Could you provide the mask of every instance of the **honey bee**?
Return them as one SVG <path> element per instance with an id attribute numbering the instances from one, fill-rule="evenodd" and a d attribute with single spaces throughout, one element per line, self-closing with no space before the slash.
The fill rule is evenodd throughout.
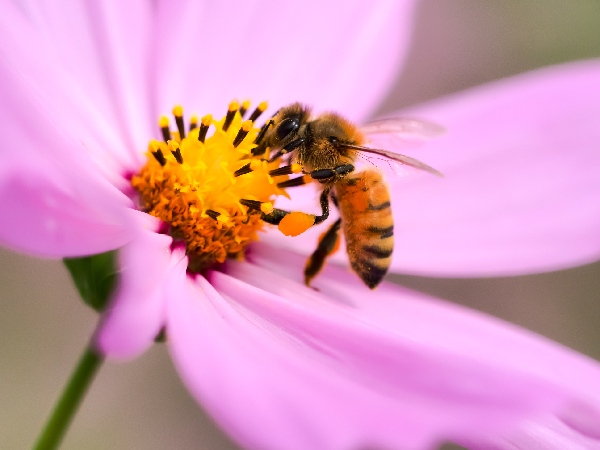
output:
<path id="1" fill-rule="evenodd" d="M 379 168 L 398 164 L 441 175 L 438 171 L 415 159 L 395 152 L 366 146 L 369 137 L 370 143 L 378 141 L 374 137 L 418 137 L 426 138 L 441 133 L 442 129 L 436 125 L 410 119 L 389 119 L 370 123 L 360 128 L 336 113 L 325 113 L 312 119 L 310 108 L 299 103 L 295 103 L 279 110 L 260 132 L 255 151 L 256 155 L 267 153 L 270 161 L 289 156 L 289 164 L 301 165 L 303 175 L 278 184 L 282 187 L 299 186 L 315 180 L 320 183 L 321 191 L 320 197 L 321 215 L 315 217 L 314 225 L 322 222 L 329 217 L 329 199 L 337 206 L 340 216 L 321 237 L 316 249 L 307 261 L 304 273 L 305 282 L 308 286 L 322 268 L 326 259 L 337 247 L 340 229 L 345 237 L 347 254 L 352 268 L 367 286 L 373 290 L 382 280 L 390 267 L 394 245 L 394 229 L 389 190 L 381 172 L 369 166 L 357 172 L 355 165 L 359 157 L 382 162 Z M 288 211 L 276 210 L 270 214 L 263 214 L 263 220 L 275 224 L 279 224 Z"/>

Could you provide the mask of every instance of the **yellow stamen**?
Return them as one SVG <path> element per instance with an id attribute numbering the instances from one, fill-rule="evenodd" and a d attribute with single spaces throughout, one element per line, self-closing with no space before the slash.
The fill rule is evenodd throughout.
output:
<path id="1" fill-rule="evenodd" d="M 166 142 L 171 139 L 172 139 L 169 127 L 169 119 L 165 116 L 161 116 L 159 120 L 159 126 L 161 130 L 163 137 L 164 141 Z"/>
<path id="2" fill-rule="evenodd" d="M 198 124 L 198 116 L 195 114 L 193 114 L 190 118 L 190 123 L 189 127 L 190 131 L 193 129 L 197 128 Z"/>
<path id="3" fill-rule="evenodd" d="M 240 106 L 238 100 L 234 100 L 229 104 L 228 109 L 229 112 L 240 110 L 239 109 Z"/>
<path id="4" fill-rule="evenodd" d="M 172 114 L 176 117 L 182 117 L 183 115 L 183 109 L 181 105 L 177 105 L 173 107 Z"/>
<path id="5" fill-rule="evenodd" d="M 185 137 L 185 129 L 183 119 L 183 108 L 181 105 L 177 105 L 173 108 L 172 112 L 175 118 L 176 125 L 178 130 L 179 138 L 182 139 Z"/>
<path id="6" fill-rule="evenodd" d="M 183 161 L 181 153 L 179 144 L 175 141 L 170 140 L 170 141 L 166 142 L 172 154 L 176 160 L 179 164 L 183 164 Z"/>
<path id="7" fill-rule="evenodd" d="M 264 101 L 257 106 L 257 107 L 250 117 L 249 120 L 254 121 L 268 108 L 268 103 Z"/>
<path id="8" fill-rule="evenodd" d="M 211 124 L 213 117 L 211 114 L 206 114 L 208 115 L 203 116 L 201 120 L 202 125 L 209 126 Z"/>
<path id="9" fill-rule="evenodd" d="M 233 142 L 234 147 L 236 147 L 241 143 L 248 133 L 252 128 L 253 124 L 253 122 L 249 120 L 243 122 L 241 127 Z"/>
<path id="10" fill-rule="evenodd" d="M 164 116 L 161 116 L 158 123 L 160 128 L 163 129 L 161 128 L 169 127 L 169 121 L 168 117 Z"/>
<path id="11" fill-rule="evenodd" d="M 222 126 L 222 130 L 226 132 L 229 128 L 235 116 L 239 109 L 239 103 L 235 100 L 229 104 L 229 106 L 228 111 Z"/>
<path id="12" fill-rule="evenodd" d="M 158 142 L 153 140 L 148 145 L 148 152 L 154 156 L 154 157 L 161 166 L 163 166 L 166 164 L 166 160 L 159 145 L 158 144 L 157 146 Z"/>
<path id="13" fill-rule="evenodd" d="M 203 116 L 201 120 L 201 124 L 198 136 L 198 140 L 203 143 L 204 143 L 208 129 L 213 119 L 211 114 L 210 114 Z"/>
<path id="14" fill-rule="evenodd" d="M 251 104 L 250 100 L 246 100 L 242 102 L 242 103 L 239 110 L 241 116 L 243 117 L 247 111 Z"/>
<path id="15" fill-rule="evenodd" d="M 286 195 L 285 191 L 272 182 L 269 172 L 279 167 L 280 161 L 269 163 L 252 154 L 255 139 L 259 131 L 251 121 L 244 121 L 236 108 L 232 108 L 231 132 L 221 132 L 226 117 L 215 123 L 209 114 L 200 120 L 200 125 L 191 129 L 186 136 L 173 132 L 173 137 L 164 141 L 151 140 L 148 145 L 148 159 L 144 167 L 132 179 L 132 184 L 140 196 L 140 208 L 168 224 L 168 233 L 177 241 L 185 243 L 191 271 L 201 271 L 218 262 L 224 262 L 226 258 L 241 258 L 248 243 L 258 239 L 258 233 L 264 225 L 260 215 L 273 212 L 273 201 L 277 195 Z M 259 210 L 246 207 L 240 203 L 240 199 L 251 199 L 259 203 Z M 250 172 L 238 177 L 234 177 L 235 170 L 247 165 L 251 168 Z M 170 135 L 168 118 L 160 117 L 159 124 L 161 130 L 166 129 Z M 235 148 L 233 144 L 236 138 L 234 129 L 246 133 Z M 207 130 L 213 123 L 217 125 L 218 131 L 207 137 Z M 176 117 L 184 111 L 175 106 L 173 113 Z M 198 124 L 198 117 L 189 121 Z"/>

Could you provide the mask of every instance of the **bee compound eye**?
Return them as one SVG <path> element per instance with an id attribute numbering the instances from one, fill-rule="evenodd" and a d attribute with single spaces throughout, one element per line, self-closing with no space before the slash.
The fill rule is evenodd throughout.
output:
<path id="1" fill-rule="evenodd" d="M 299 128 L 299 122 L 298 118 L 285 118 L 279 125 L 277 129 L 277 135 L 280 140 L 284 139 Z"/>

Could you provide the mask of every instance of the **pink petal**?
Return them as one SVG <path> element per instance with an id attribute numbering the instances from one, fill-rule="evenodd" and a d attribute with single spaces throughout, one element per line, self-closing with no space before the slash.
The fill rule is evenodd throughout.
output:
<path id="1" fill-rule="evenodd" d="M 13 110 L 22 108 L 26 113 L 28 108 L 39 109 L 42 104 L 47 111 L 45 119 L 77 141 L 77 147 L 69 146 L 52 146 L 52 141 L 46 142 L 38 140 L 31 150 L 25 146 L 24 150 L 37 151 L 45 155 L 51 153 L 56 159 L 72 161 L 86 154 L 90 155 L 104 176 L 116 185 L 123 182 L 122 173 L 126 160 L 116 153 L 108 155 L 107 149 L 123 149 L 124 144 L 116 129 L 116 124 L 109 120 L 114 116 L 100 109 L 100 103 L 94 99 L 94 94 L 89 95 L 79 81 L 57 64 L 51 41 L 41 38 L 34 26 L 9 4 L 3 9 L 3 13 L 0 17 L 0 51 L 3 56 L 1 70 L 4 81 L 3 86 L 8 93 L 0 105 L 6 115 L 13 116 Z M 32 117 L 25 116 L 11 124 L 16 128 L 11 128 L 15 139 L 21 135 L 33 135 L 29 137 L 33 142 L 39 124 L 32 120 L 35 114 L 32 110 Z M 101 89 L 89 89 L 94 93 L 101 92 L 106 97 L 106 93 Z M 15 106 L 14 101 L 24 103 Z M 12 96 L 16 100 L 8 101 Z M 52 148 L 52 152 L 48 152 L 48 148 Z"/>
<path id="2" fill-rule="evenodd" d="M 129 220 L 127 214 L 131 202 L 100 175 L 96 167 L 84 152 L 80 139 L 79 129 L 70 127 L 69 121 L 63 121 L 60 113 L 49 100 L 42 97 L 39 89 L 50 85 L 35 86 L 30 77 L 24 74 L 18 57 L 13 53 L 4 53 L 0 63 L 0 87 L 2 102 L 0 109 L 0 119 L 6 131 L 1 151 L 2 161 L 0 168 L 0 202 L 5 212 L 0 229 L 0 241 L 16 250 L 20 250 L 43 256 L 78 256 L 110 250 L 124 244 L 129 238 Z"/>
<path id="3" fill-rule="evenodd" d="M 0 243 L 4 246 L 20 251 L 43 257 L 73 257 L 99 253 L 114 249 L 122 245 L 130 239 L 130 231 L 123 200 L 111 203 L 115 194 L 98 186 L 87 185 L 80 175 L 67 174 L 71 178 L 67 180 L 60 179 L 63 174 L 56 174 L 56 179 L 51 179 L 50 174 L 39 167 L 28 167 L 14 170 L 0 170 L 0 203 L 5 212 L 0 225 Z"/>
<path id="4" fill-rule="evenodd" d="M 600 141 L 600 91 L 597 87 L 600 76 L 600 61 L 592 61 L 555 67 L 523 75 L 464 93 L 423 107 L 411 114 L 442 124 L 448 131 L 446 135 L 427 144 L 417 156 L 444 173 L 445 180 L 422 175 L 393 185 L 393 203 L 395 224 L 395 257 L 391 268 L 395 271 L 441 276 L 476 276 L 511 275 L 560 269 L 597 260 L 600 256 L 600 155 L 597 148 Z"/>
<path id="5" fill-rule="evenodd" d="M 540 70 L 452 96 L 397 116 L 424 118 L 447 127 L 446 134 L 427 143 L 416 152 L 409 147 L 399 150 L 424 161 L 442 172 L 445 176 L 442 180 L 425 173 L 394 180 L 389 177 L 395 225 L 395 246 L 391 271 L 437 276 L 505 276 L 560 269 L 597 260 L 600 256 L 600 156 L 598 144 L 600 140 L 600 91 L 597 87 L 600 76 L 600 61 L 588 61 Z M 313 252 L 319 235 L 328 225 L 323 225 L 296 238 L 285 237 L 275 231 L 266 234 L 265 241 L 305 254 Z M 292 201 L 280 207 L 318 212 L 318 194 L 311 187 L 291 189 Z M 348 265 L 344 250 L 333 256 L 333 260 Z"/>
<path id="6" fill-rule="evenodd" d="M 0 229 L 0 242 L 13 248 L 43 256 L 77 256 L 106 251 L 124 244 L 129 238 L 129 216 L 130 200 L 102 177 L 94 164 L 85 153 L 84 147 L 98 145 L 93 139 L 82 143 L 82 130 L 70 122 L 70 115 L 59 109 L 67 103 L 59 96 L 53 99 L 48 96 L 58 81 L 49 75 L 36 84 L 35 76 L 35 69 L 41 69 L 30 55 L 27 59 L 17 51 L 31 48 L 25 46 L 30 41 L 16 42 L 26 47 L 13 49 L 6 48 L 6 37 L 3 33 L 0 39 L 2 54 L 0 62 L 0 86 L 2 101 L 0 108 L 0 119 L 6 131 L 2 147 L 2 165 L 0 169 L 0 200 L 5 212 Z M 3 24 L 18 28 L 22 24 L 7 9 Z M 74 124 L 78 125 L 78 116 L 74 115 Z M 9 28 L 2 26 L 0 34 Z"/>
<path id="7" fill-rule="evenodd" d="M 123 359 L 133 358 L 147 349 L 154 341 L 164 324 L 165 281 L 178 264 L 187 265 L 187 260 L 181 252 L 172 253 L 170 247 L 172 239 L 165 235 L 156 233 L 159 221 L 143 213 L 137 213 L 139 229 L 134 239 L 122 248 L 119 253 L 120 284 L 112 302 L 104 314 L 96 336 L 96 344 L 99 350 L 112 358 Z"/>
<path id="8" fill-rule="evenodd" d="M 475 450 L 498 450 L 502 449 L 511 450 L 561 450 L 565 449 L 574 450 L 596 450 L 600 449 L 600 440 L 579 433 L 565 424 L 555 416 L 550 415 L 546 415 L 535 420 L 527 421 L 521 424 L 518 430 L 506 436 L 499 439 L 493 439 L 476 443 L 462 442 L 467 448 Z"/>
<path id="9" fill-rule="evenodd" d="M 582 388 L 588 388 L 600 395 L 600 384 L 592 383 L 594 374 L 600 371 L 600 365 L 590 364 L 591 360 L 547 339 L 513 325 L 454 304 L 438 301 L 423 299 L 424 295 L 407 291 L 403 293 L 415 299 L 399 302 L 396 296 L 403 294 L 399 287 L 389 284 L 374 291 L 369 290 L 350 269 L 345 269 L 331 264 L 313 281 L 316 289 L 339 302 L 350 305 L 362 319 L 372 320 L 377 324 L 397 333 L 406 333 L 421 342 L 456 350 L 490 363 L 500 361 L 514 369 L 521 368 L 537 376 L 547 377 L 556 383 L 575 377 Z M 275 248 L 263 243 L 253 246 L 248 258 L 251 262 L 268 270 L 276 272 L 287 279 L 300 283 L 303 279 L 302 269 L 305 262 L 305 256 Z M 226 272 L 242 279 L 250 278 L 249 268 L 231 264 Z M 252 284 L 265 288 L 267 284 L 277 285 L 269 279 L 260 278 L 260 283 L 254 278 Z M 373 293 L 374 297 L 368 296 L 369 291 Z"/>
<path id="10" fill-rule="evenodd" d="M 146 0 L 120 2 L 112 0 L 100 2 L 77 2 L 70 4 L 67 11 L 51 1 L 41 1 L 25 5 L 26 17 L 32 26 L 26 32 L 37 37 L 37 55 L 44 50 L 53 61 L 45 65 L 46 71 L 36 73 L 36 77 L 49 76 L 46 72 L 64 72 L 71 81 L 67 89 L 79 91 L 78 100 L 90 109 L 98 110 L 96 119 L 106 123 L 117 133 L 125 139 L 121 148 L 110 148 L 105 150 L 126 155 L 139 163 L 139 156 L 145 149 L 150 131 L 154 128 L 155 118 L 150 115 L 150 34 L 152 30 L 152 5 Z M 85 119 L 92 121 L 88 114 Z M 15 40 L 23 37 L 15 35 Z M 58 95 L 53 91 L 49 95 Z"/>
<path id="11" fill-rule="evenodd" d="M 214 272 L 209 279 L 215 290 L 203 279 L 185 281 L 182 270 L 180 287 L 171 286 L 172 297 L 167 310 L 169 343 L 175 363 L 189 389 L 224 429 L 246 448 L 425 448 L 444 439 L 475 439 L 504 434 L 522 419 L 547 411 L 559 410 L 566 400 L 590 387 L 596 402 L 600 397 L 595 381 L 600 371 L 591 361 L 493 319 L 404 290 L 386 285 L 373 295 L 354 276 L 344 276 L 340 269 L 334 269 L 336 278 L 321 279 L 324 295 L 267 269 L 250 264 L 234 263 L 226 265 L 229 275 Z M 540 359 L 545 369 L 549 363 L 572 364 L 572 372 L 562 367 L 558 372 L 568 375 L 565 379 L 530 366 Z M 296 256 L 283 252 L 271 265 L 300 271 Z M 533 354 L 533 363 L 526 359 Z"/>
<path id="12" fill-rule="evenodd" d="M 294 101 L 301 101 L 321 109 L 333 109 L 343 111 L 353 119 L 364 118 L 369 114 L 390 86 L 407 50 L 415 2 L 350 2 L 342 7 L 337 3 L 311 1 L 299 3 L 255 1 L 232 5 L 189 0 L 179 2 L 175 7 L 171 1 L 160 1 L 157 17 L 159 21 L 156 29 L 158 62 L 156 68 L 159 112 L 169 111 L 174 103 L 182 102 L 184 106 L 203 114 L 210 112 L 217 115 L 225 112 L 229 101 L 237 97 L 241 100 L 249 98 L 256 102 L 268 99 L 274 111 L 281 106 Z"/>
<path id="13" fill-rule="evenodd" d="M 495 319 L 448 304 L 438 302 L 385 285 L 378 289 L 373 297 L 354 274 L 349 274 L 336 267 L 329 267 L 315 283 L 319 290 L 340 304 L 348 306 L 347 311 L 356 320 L 364 321 L 408 340 L 475 360 L 482 364 L 492 366 L 498 364 L 504 369 L 534 376 L 542 383 L 551 383 L 573 398 L 558 408 L 548 410 L 542 416 L 551 419 L 544 419 L 535 414 L 528 417 L 527 425 L 521 424 L 515 419 L 513 432 L 496 435 L 501 442 L 512 436 L 517 439 L 535 430 L 547 430 L 549 437 L 559 432 L 572 442 L 596 442 L 600 437 L 600 385 L 598 379 L 599 365 L 588 358 L 531 333 Z M 288 278 L 300 281 L 304 258 L 292 254 L 279 252 L 265 245 L 253 246 L 251 260 Z M 260 270 L 234 265 L 227 272 L 271 292 L 287 295 L 290 291 L 299 292 L 299 288 L 291 282 L 285 283 L 271 273 L 267 277 Z M 445 436 L 464 444 L 466 433 L 459 439 L 456 434 Z M 510 385 L 515 381 L 514 375 L 503 383 Z M 555 427 L 548 424 L 559 421 L 563 424 Z M 470 448 L 493 448 L 476 446 L 466 445 Z M 473 373 L 470 378 L 486 375 Z M 509 446 L 501 446 L 497 448 L 514 448 Z"/>
<path id="14" fill-rule="evenodd" d="M 148 4 L 129 2 L 126 7 L 103 3 L 99 9 L 74 5 L 66 15 L 62 9 L 36 2 L 23 14 L 11 4 L 6 4 L 1 19 L 0 50 L 3 56 L 0 71 L 3 102 L 0 106 L 0 115 L 7 130 L 11 130 L 4 142 L 0 198 L 11 213 L 0 229 L 0 240 L 16 249 L 49 256 L 74 256 L 105 251 L 123 245 L 129 238 L 126 214 L 132 203 L 105 180 L 122 189 L 128 185 L 123 176 L 128 169 L 140 163 L 130 156 L 139 156 L 148 136 L 148 108 L 142 99 L 148 98 L 141 50 L 147 18 L 143 13 Z M 127 143 L 125 128 L 138 134 L 138 144 Z M 105 100 L 119 97 L 119 103 L 107 109 Z"/>

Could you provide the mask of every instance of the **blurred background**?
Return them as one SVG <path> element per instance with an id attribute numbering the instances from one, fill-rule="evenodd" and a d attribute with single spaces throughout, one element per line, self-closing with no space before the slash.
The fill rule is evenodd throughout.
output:
<path id="1" fill-rule="evenodd" d="M 567 61 L 600 56 L 600 3 L 596 0 L 449 0 L 443 1 L 423 0 L 418 8 L 413 41 L 406 68 L 378 112 L 385 113 L 448 93 L 535 68 Z M 81 303 L 61 262 L 34 259 L 0 249 L 0 449 L 30 448 L 96 325 L 97 315 Z M 214 425 L 187 393 L 176 374 L 164 345 L 156 345 L 141 357 L 127 364 L 105 363 L 63 443 L 63 449 L 233 449 L 237 448 Z M 600 263 L 564 271 L 523 277 L 468 280 L 394 276 L 392 280 L 406 286 L 484 311 L 535 331 L 600 360 Z"/>

